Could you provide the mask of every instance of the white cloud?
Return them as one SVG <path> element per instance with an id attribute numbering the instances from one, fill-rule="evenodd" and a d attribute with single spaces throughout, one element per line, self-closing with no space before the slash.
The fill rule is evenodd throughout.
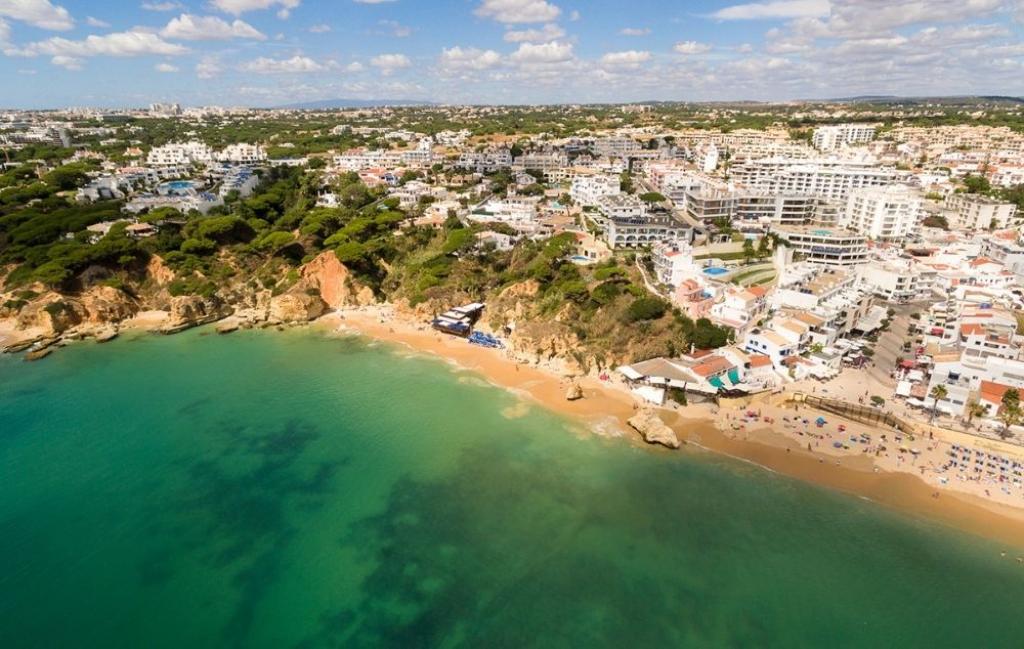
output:
<path id="1" fill-rule="evenodd" d="M 106 56 L 127 57 L 146 55 L 159 55 L 172 56 L 184 54 L 189 50 L 180 45 L 167 42 L 154 33 L 135 30 L 108 34 L 102 36 L 90 35 L 83 40 L 75 41 L 57 37 L 33 43 L 20 48 L 9 48 L 4 51 L 8 56 L 23 56 L 30 57 L 42 55 L 76 57 Z"/>
<path id="2" fill-rule="evenodd" d="M 203 79 L 211 79 L 219 76 L 222 71 L 222 68 L 219 62 L 215 57 L 203 57 L 203 59 L 195 65 L 195 71 L 198 78 Z"/>
<path id="3" fill-rule="evenodd" d="M 332 29 L 330 25 L 324 24 L 318 24 L 310 27 L 308 31 L 312 33 L 329 33 Z"/>
<path id="4" fill-rule="evenodd" d="M 391 75 L 395 70 L 406 68 L 410 66 L 411 62 L 407 56 L 403 54 L 382 54 L 372 58 L 370 61 L 371 65 L 381 70 L 381 74 L 386 75 Z"/>
<path id="5" fill-rule="evenodd" d="M 0 48 L 7 47 L 10 41 L 10 37 L 11 33 L 10 25 L 4 20 L 0 18 Z"/>
<path id="6" fill-rule="evenodd" d="M 211 16 L 197 16 L 189 14 L 183 14 L 173 19 L 160 31 L 160 35 L 167 39 L 190 40 L 229 40 L 233 38 L 246 38 L 260 40 L 266 40 L 266 36 L 244 21 L 237 19 L 230 23 L 220 18 Z"/>
<path id="7" fill-rule="evenodd" d="M 83 60 L 79 58 L 62 55 L 52 56 L 51 63 L 56 66 L 62 67 L 68 70 L 75 70 L 73 71 L 81 70 L 83 65 Z"/>
<path id="8" fill-rule="evenodd" d="M 778 0 L 776 1 L 735 5 L 723 8 L 711 14 L 711 17 L 721 20 L 790 19 L 795 18 L 821 18 L 829 15 L 830 9 L 829 0 Z"/>
<path id="9" fill-rule="evenodd" d="M 575 22 L 580 20 L 581 18 L 581 13 L 577 10 L 573 10 L 570 14 L 569 19 L 571 22 Z"/>
<path id="10" fill-rule="evenodd" d="M 355 61 L 348 64 L 345 68 L 346 72 L 357 73 L 363 71 L 365 68 L 363 64 L 357 61 Z"/>
<path id="11" fill-rule="evenodd" d="M 49 0 L 0 0 L 0 18 L 10 18 L 42 29 L 60 31 L 72 29 L 74 25 L 74 21 L 68 11 L 62 6 L 53 5 Z"/>
<path id="12" fill-rule="evenodd" d="M 167 63 L 159 63 L 153 68 L 157 71 L 163 73 L 174 73 L 179 71 L 179 68 L 171 64 Z"/>
<path id="13" fill-rule="evenodd" d="M 184 9 L 184 7 L 180 2 L 172 1 L 167 1 L 163 2 L 143 2 L 141 6 L 144 10 L 159 12 L 164 12 L 175 11 L 179 9 Z"/>
<path id="14" fill-rule="evenodd" d="M 474 12 L 478 16 L 492 19 L 498 22 L 510 24 L 548 22 L 554 21 L 561 13 L 560 8 L 544 0 L 483 0 Z"/>
<path id="15" fill-rule="evenodd" d="M 601 64 L 608 67 L 622 67 L 635 68 L 651 59 L 651 53 L 647 51 L 627 50 L 629 51 L 610 52 L 603 55 L 600 60 Z"/>
<path id="16" fill-rule="evenodd" d="M 236 16 L 246 12 L 258 10 L 264 10 L 279 6 L 278 17 L 285 18 L 289 15 L 290 10 L 297 8 L 301 4 L 301 0 L 210 0 L 211 6 L 225 13 L 228 13 Z"/>
<path id="17" fill-rule="evenodd" d="M 450 48 L 443 49 L 439 61 L 440 67 L 447 71 L 463 71 L 472 70 L 476 71 L 488 69 L 495 67 L 501 63 L 501 56 L 498 52 L 491 50 L 483 50 L 475 48 L 462 48 L 457 46 Z"/>
<path id="18" fill-rule="evenodd" d="M 562 63 L 573 59 L 573 47 L 571 43 L 553 41 L 543 44 L 523 43 L 510 57 L 512 62 L 523 65 L 540 65 Z"/>
<path id="19" fill-rule="evenodd" d="M 558 39 L 565 36 L 565 31 L 556 24 L 550 23 L 545 25 L 540 29 L 512 30 L 506 31 L 503 38 L 507 42 L 517 43 L 526 42 L 546 42 Z"/>
<path id="20" fill-rule="evenodd" d="M 711 44 L 702 43 L 690 40 L 677 43 L 674 45 L 673 50 L 678 53 L 688 55 L 695 55 L 709 52 L 712 48 Z"/>
<path id="21" fill-rule="evenodd" d="M 794 27 L 806 35 L 821 37 L 874 36 L 879 32 L 922 23 L 953 22 L 978 18 L 1002 9 L 1006 0 L 833 0 L 828 20 L 808 20 L 796 23 Z"/>
<path id="22" fill-rule="evenodd" d="M 650 28 L 623 28 L 620 32 L 621 35 L 638 37 L 648 35 L 652 32 Z"/>
<path id="23" fill-rule="evenodd" d="M 378 24 L 386 28 L 391 35 L 400 38 L 404 38 L 409 36 L 415 31 L 411 27 L 403 25 L 396 21 L 392 20 L 381 20 Z"/>
<path id="24" fill-rule="evenodd" d="M 241 70 L 260 74 L 307 73 L 316 72 L 324 70 L 325 66 L 308 57 L 300 55 L 296 55 L 288 59 L 275 59 L 264 57 L 260 57 L 241 66 Z"/>
<path id="25" fill-rule="evenodd" d="M 88 26 L 100 28 L 109 28 L 110 24 L 104 21 L 94 17 L 88 16 L 85 21 Z"/>

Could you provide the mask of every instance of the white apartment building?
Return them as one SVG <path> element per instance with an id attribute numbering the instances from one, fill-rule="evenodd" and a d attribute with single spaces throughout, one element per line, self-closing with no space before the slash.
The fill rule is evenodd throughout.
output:
<path id="1" fill-rule="evenodd" d="M 857 275 L 860 287 L 889 302 L 903 303 L 926 297 L 930 292 L 932 280 L 913 262 L 909 260 L 897 259 L 893 260 L 873 260 L 857 267 Z"/>
<path id="2" fill-rule="evenodd" d="M 866 124 L 842 124 L 817 127 L 814 131 L 812 141 L 813 146 L 821 151 L 831 151 L 846 145 L 866 144 L 874 139 L 876 129 L 874 125 Z"/>
<path id="3" fill-rule="evenodd" d="M 610 157 L 627 157 L 640 151 L 642 148 L 639 142 L 629 137 L 621 136 L 613 136 L 605 138 L 599 138 L 595 140 L 592 148 L 595 154 L 599 156 Z"/>
<path id="4" fill-rule="evenodd" d="M 156 166 L 187 165 L 198 163 L 208 163 L 214 161 L 214 151 L 204 143 L 195 141 L 180 143 L 172 143 L 152 148 L 147 157 L 147 164 Z"/>
<path id="5" fill-rule="evenodd" d="M 950 229 L 957 230 L 987 230 L 1008 227 L 1017 214 L 1017 206 L 1011 203 L 1006 203 L 990 197 L 978 194 L 954 193 L 947 196 L 944 202 L 945 213 Z"/>
<path id="6" fill-rule="evenodd" d="M 230 163 L 251 165 L 260 163 L 266 161 L 267 155 L 263 147 L 258 144 L 237 143 L 228 146 L 216 155 L 217 160 Z"/>
<path id="7" fill-rule="evenodd" d="M 868 257 L 867 243 L 864 235 L 844 230 L 812 226 L 777 226 L 772 229 L 777 235 L 786 241 L 795 253 L 801 255 L 806 262 L 836 267 L 855 266 L 866 262 Z"/>
<path id="8" fill-rule="evenodd" d="M 620 178 L 616 176 L 600 174 L 601 175 L 578 175 L 572 180 L 570 188 L 570 196 L 575 204 L 584 207 L 592 207 L 597 206 L 599 199 L 605 196 L 617 195 L 621 194 L 621 185 Z"/>
<path id="9" fill-rule="evenodd" d="M 624 194 L 617 194 L 615 195 L 607 195 L 599 197 L 596 203 L 598 209 L 606 218 L 625 219 L 637 219 L 646 216 L 646 206 L 643 201 L 632 195 Z"/>
<path id="10" fill-rule="evenodd" d="M 511 168 L 516 171 L 538 171 L 543 173 L 549 182 L 553 182 L 556 174 L 562 169 L 568 166 L 568 159 L 566 155 L 561 153 L 530 153 L 515 159 Z"/>
<path id="11" fill-rule="evenodd" d="M 738 184 L 748 188 L 774 194 L 809 195 L 835 200 L 845 201 L 850 191 L 859 188 L 889 185 L 897 182 L 907 174 L 888 167 L 878 167 L 866 164 L 857 164 L 832 160 L 810 162 L 787 159 L 765 159 L 749 161 L 731 168 L 731 179 Z"/>
<path id="12" fill-rule="evenodd" d="M 505 148 L 499 148 L 481 152 L 465 152 L 461 154 L 457 163 L 458 167 L 480 173 L 493 173 L 501 169 L 511 167 L 513 163 L 513 158 L 509 149 Z"/>
<path id="13" fill-rule="evenodd" d="M 921 217 L 922 200 L 918 193 L 903 185 L 889 185 L 891 186 L 855 189 L 850 192 L 845 207 L 840 217 L 839 226 L 864 235 L 873 240 L 880 241 L 901 242 L 914 235 L 918 230 Z"/>
<path id="14" fill-rule="evenodd" d="M 655 275 L 660 283 L 675 287 L 679 286 L 685 279 L 701 278 L 701 268 L 698 263 L 693 260 L 692 247 L 685 241 L 664 241 L 653 246 L 651 252 Z"/>
<path id="15" fill-rule="evenodd" d="M 700 222 L 711 222 L 722 218 L 742 224 L 768 225 L 773 224 L 802 224 L 814 221 L 831 221 L 831 215 L 837 205 L 818 197 L 801 195 L 775 195 L 744 190 L 699 189 L 685 193 L 682 203 L 689 217 Z"/>
<path id="16" fill-rule="evenodd" d="M 697 147 L 694 156 L 694 160 L 699 170 L 705 173 L 711 173 L 717 169 L 719 162 L 720 156 L 718 147 L 713 143 L 708 143 Z"/>

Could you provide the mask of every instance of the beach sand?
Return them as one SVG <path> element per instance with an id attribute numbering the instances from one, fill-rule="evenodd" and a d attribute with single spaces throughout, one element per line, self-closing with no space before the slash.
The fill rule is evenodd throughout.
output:
<path id="1" fill-rule="evenodd" d="M 893 457 L 879 458 L 858 448 L 846 453 L 823 441 L 809 452 L 806 447 L 807 440 L 781 426 L 781 417 L 797 415 L 780 406 L 752 406 L 766 414 L 771 408 L 774 424 L 744 422 L 739 430 L 733 430 L 735 419 L 745 412 L 702 405 L 661 410 L 662 417 L 688 445 L 680 452 L 694 453 L 713 452 L 749 462 L 781 474 L 865 498 L 897 510 L 1012 545 L 1024 554 L 1024 504 L 1007 503 L 972 495 L 973 485 L 956 492 L 952 479 L 948 485 L 931 484 L 915 473 L 919 466 L 904 466 Z M 506 351 L 471 346 L 464 340 L 436 332 L 425 323 L 412 322 L 395 315 L 388 305 L 348 309 L 319 319 L 317 326 L 407 346 L 414 351 L 433 354 L 480 375 L 494 385 L 508 389 L 545 408 L 569 416 L 597 434 L 620 436 L 632 444 L 663 453 L 678 452 L 645 445 L 626 423 L 640 405 L 623 382 L 580 377 L 585 398 L 570 402 L 564 397 L 571 381 L 558 373 L 556 367 L 539 367 L 518 362 Z M 869 428 L 849 423 L 847 428 L 852 434 Z M 818 414 L 807 407 L 801 411 L 813 420 Z M 516 417 L 515 409 L 506 409 L 505 416 Z M 834 426 L 840 418 L 825 415 Z M 935 461 L 921 456 L 917 462 Z M 925 447 L 927 441 L 920 441 L 917 446 Z"/>

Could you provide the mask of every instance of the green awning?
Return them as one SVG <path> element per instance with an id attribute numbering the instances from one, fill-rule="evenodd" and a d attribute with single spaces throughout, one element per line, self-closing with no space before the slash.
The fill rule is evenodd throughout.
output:
<path id="1" fill-rule="evenodd" d="M 724 389 L 725 387 L 720 377 L 716 377 L 709 378 L 709 383 L 713 386 L 720 389 Z"/>
<path id="2" fill-rule="evenodd" d="M 737 368 L 731 368 L 727 373 L 728 378 L 730 382 L 734 385 L 739 385 L 740 381 L 739 373 Z"/>

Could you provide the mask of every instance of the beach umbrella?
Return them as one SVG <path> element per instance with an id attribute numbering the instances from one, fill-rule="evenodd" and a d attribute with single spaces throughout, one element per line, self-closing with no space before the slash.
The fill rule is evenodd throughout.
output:
<path id="1" fill-rule="evenodd" d="M 819 425 L 823 425 L 828 422 L 826 422 L 825 418 L 819 416 L 815 422 Z"/>

